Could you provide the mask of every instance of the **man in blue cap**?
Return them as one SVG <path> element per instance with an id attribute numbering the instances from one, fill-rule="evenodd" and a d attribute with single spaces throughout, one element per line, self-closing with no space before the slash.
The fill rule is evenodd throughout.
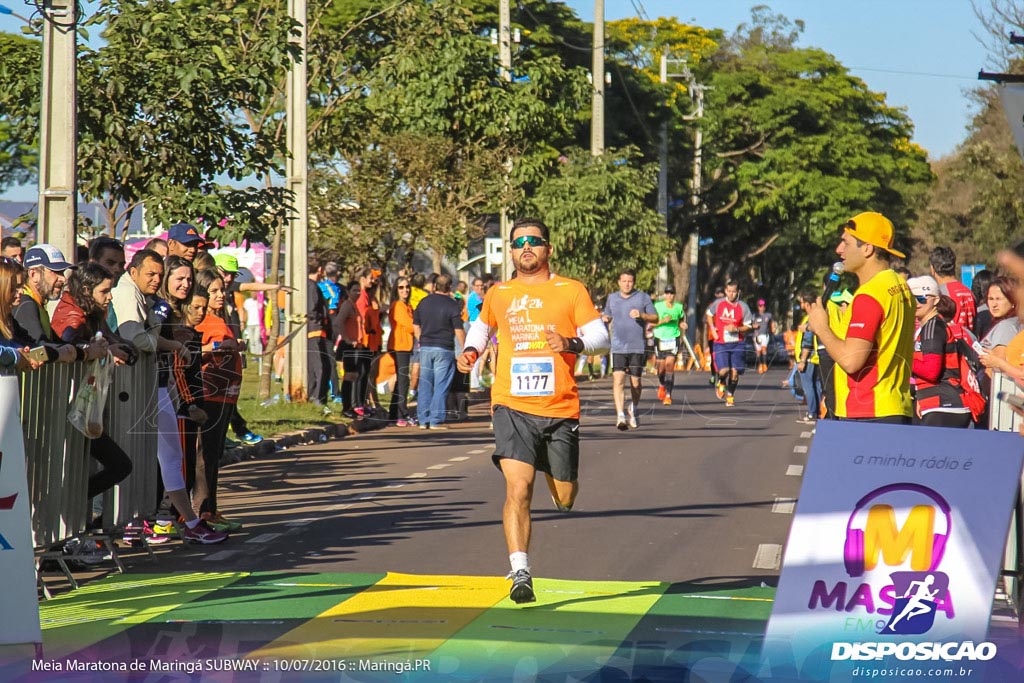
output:
<path id="1" fill-rule="evenodd" d="M 182 257 L 191 262 L 195 257 L 197 251 L 203 244 L 203 237 L 195 227 L 187 223 L 179 223 L 172 225 L 168 233 L 168 255 L 174 255 Z"/>

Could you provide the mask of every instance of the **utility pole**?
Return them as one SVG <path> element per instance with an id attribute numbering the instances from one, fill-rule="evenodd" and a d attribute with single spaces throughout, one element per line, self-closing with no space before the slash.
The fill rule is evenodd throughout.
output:
<path id="1" fill-rule="evenodd" d="M 667 231 L 668 225 L 668 140 L 667 121 L 663 121 L 660 127 L 658 188 L 657 209 L 663 218 L 663 229 Z M 668 84 L 668 47 L 662 49 L 660 60 L 660 84 Z"/>
<path id="2" fill-rule="evenodd" d="M 76 168 L 77 157 L 76 92 L 76 52 L 77 0 L 45 0 L 43 4 L 42 82 L 40 122 L 40 154 L 37 241 L 54 245 L 68 258 L 74 261 L 76 252 L 77 205 Z"/>
<path id="3" fill-rule="evenodd" d="M 295 290 L 287 298 L 287 307 L 290 321 L 307 315 L 308 244 L 307 161 L 307 27 L 307 0 L 288 0 L 289 15 L 298 25 L 299 36 L 291 38 L 300 47 L 300 58 L 291 65 L 286 86 L 287 134 L 288 157 L 286 164 L 287 187 L 293 194 L 293 209 L 288 219 L 286 238 L 286 283 Z M 289 361 L 286 366 L 285 389 L 292 401 L 308 401 L 307 370 L 308 365 L 306 337 L 303 329 L 289 345 L 288 355 Z"/>
<path id="4" fill-rule="evenodd" d="M 592 105 L 591 150 L 593 157 L 603 154 L 605 146 L 604 133 L 604 94 L 605 78 L 604 51 L 605 47 L 604 6 L 604 0 L 595 0 L 594 8 L 594 28 L 592 58 L 592 82 L 593 86 Z"/>
<path id="5" fill-rule="evenodd" d="M 700 213 L 702 185 L 702 128 L 698 122 L 695 133 L 693 174 L 691 202 L 694 212 L 694 228 L 689 238 L 690 263 L 687 312 L 688 333 L 691 339 L 691 343 L 696 343 L 696 314 L 699 236 L 699 224 L 697 220 Z M 703 117 L 704 109 L 704 94 L 705 86 L 691 82 L 691 88 L 696 101 L 696 109 L 692 118 L 698 121 Z"/>
<path id="6" fill-rule="evenodd" d="M 512 79 L 512 66 L 510 0 L 499 0 L 499 25 L 498 38 L 500 73 L 502 79 L 510 83 Z M 502 205 L 499 209 L 499 231 L 501 240 L 502 258 L 501 280 L 506 282 L 511 278 L 513 271 L 510 244 L 511 224 L 506 206 Z M 511 170 L 511 160 L 507 160 L 506 165 L 506 179 Z"/>

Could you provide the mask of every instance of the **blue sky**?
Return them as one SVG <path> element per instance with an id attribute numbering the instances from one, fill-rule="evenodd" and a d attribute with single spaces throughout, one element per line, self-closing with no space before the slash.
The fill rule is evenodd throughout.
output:
<path id="1" fill-rule="evenodd" d="M 774 12 L 805 21 L 805 31 L 799 45 L 819 47 L 833 54 L 874 91 L 886 93 L 888 103 L 905 108 L 915 125 L 915 141 L 927 150 L 932 160 L 951 153 L 963 139 L 973 111 L 964 91 L 979 85 L 976 77 L 979 69 L 997 70 L 974 34 L 982 32 L 968 0 L 777 0 L 760 3 L 749 0 L 704 0 L 696 3 L 677 0 L 606 0 L 606 20 L 636 16 L 639 7 L 650 17 L 673 16 L 681 21 L 732 32 L 741 23 L 749 21 L 751 6 L 767 3 Z M 567 0 L 583 20 L 593 20 L 593 0 Z M 4 199 L 32 199 L 36 188 L 19 186 L 0 196 Z M 20 23 L 9 16 L 0 15 L 0 31 L 19 32 Z M 27 16 L 30 10 L 24 0 L 0 0 L 1 4 Z"/>
<path id="2" fill-rule="evenodd" d="M 652 19 L 663 16 L 708 28 L 720 28 L 732 33 L 739 24 L 750 22 L 750 8 L 761 3 L 792 20 L 802 19 L 806 26 L 798 46 L 823 48 L 866 82 L 871 90 L 885 93 L 890 105 L 905 107 L 915 126 L 914 141 L 926 149 L 933 160 L 951 153 L 966 136 L 965 129 L 974 113 L 964 91 L 978 85 L 977 74 L 980 69 L 998 70 L 976 37 L 982 33 L 980 24 L 973 12 L 970 0 L 852 0 L 704 0 L 696 3 L 677 0 L 605 0 L 605 18 L 611 20 L 637 16 L 638 8 Z M 565 0 L 583 20 L 593 21 L 593 0 Z M 987 0 L 977 0 L 980 6 L 987 6 Z"/>

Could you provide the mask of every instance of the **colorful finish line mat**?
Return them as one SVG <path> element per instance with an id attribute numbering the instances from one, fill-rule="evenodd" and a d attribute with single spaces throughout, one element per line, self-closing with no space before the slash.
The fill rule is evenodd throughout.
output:
<path id="1" fill-rule="evenodd" d="M 780 676 L 758 677 L 760 646 L 775 591 L 742 579 L 703 584 L 579 581 L 535 578 L 538 602 L 520 606 L 508 600 L 509 581 L 499 577 L 424 576 L 403 574 L 198 573 L 181 575 L 115 575 L 40 604 L 43 650 L 34 653 L 32 646 L 0 649 L 0 681 L 267 681 L 695 681 L 800 681 L 800 672 L 782 671 Z M 972 680 L 1003 680 L 975 675 Z"/>

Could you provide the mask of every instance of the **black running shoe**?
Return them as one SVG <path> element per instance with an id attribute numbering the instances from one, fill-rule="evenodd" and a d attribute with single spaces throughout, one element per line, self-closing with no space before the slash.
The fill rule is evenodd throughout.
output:
<path id="1" fill-rule="evenodd" d="M 532 583 L 532 577 L 527 569 L 522 569 L 510 573 L 506 578 L 511 579 L 512 583 L 510 593 L 510 597 L 513 602 L 519 604 L 535 602 L 536 599 Z"/>

